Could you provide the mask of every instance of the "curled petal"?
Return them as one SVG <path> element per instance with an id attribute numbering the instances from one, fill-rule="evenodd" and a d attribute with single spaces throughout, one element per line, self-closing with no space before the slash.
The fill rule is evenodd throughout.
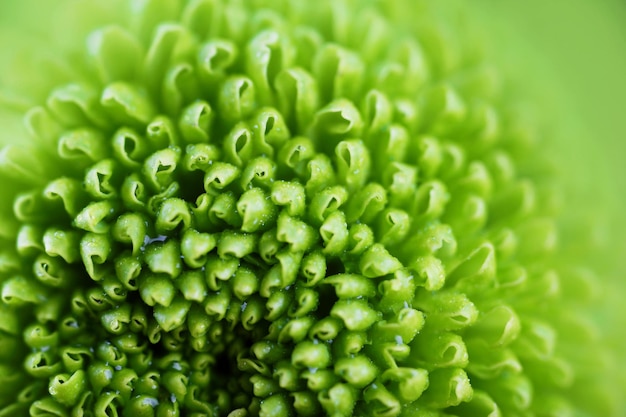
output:
<path id="1" fill-rule="evenodd" d="M 265 230 L 273 225 L 276 214 L 276 208 L 263 190 L 259 188 L 251 188 L 242 194 L 236 206 L 239 213 L 242 217 L 242 222 L 241 229 L 245 232 L 253 232 Z M 284 241 L 282 238 L 278 240 Z"/>
<path id="2" fill-rule="evenodd" d="M 128 368 L 124 368 L 116 371 L 113 379 L 110 386 L 120 395 L 120 402 L 125 403 L 129 400 L 133 392 L 133 386 L 135 382 L 138 378 L 137 374 L 134 369 Z"/>
<path id="3" fill-rule="evenodd" d="M 358 355 L 350 358 L 341 358 L 334 362 L 335 373 L 341 377 L 351 385 L 358 388 L 362 388 L 371 383 L 378 375 L 378 369 L 366 355 Z"/>
<path id="4" fill-rule="evenodd" d="M 175 181 L 174 175 L 181 157 L 181 152 L 180 148 L 169 147 L 158 151 L 149 156 L 144 162 L 143 169 L 143 175 L 146 181 L 151 187 L 153 191 L 159 192 L 164 190 Z"/>
<path id="5" fill-rule="evenodd" d="M 326 317 L 313 324 L 309 332 L 309 338 L 314 340 L 318 339 L 324 341 L 334 340 L 341 334 L 344 327 L 340 319 L 333 317 Z"/>
<path id="6" fill-rule="evenodd" d="M 348 225 L 347 224 L 344 213 L 341 211 L 333 211 L 324 221 L 319 230 L 320 235 L 322 239 L 323 245 L 322 253 L 329 255 L 338 255 L 344 251 L 348 243 L 349 237 Z"/>
<path id="7" fill-rule="evenodd" d="M 89 36 L 87 41 L 88 47 L 87 49 L 100 80 L 105 84 L 110 82 L 119 80 L 132 81 L 135 77 L 141 61 L 143 53 L 141 45 L 134 36 L 118 26 L 108 26 L 94 32 Z"/>
<path id="8" fill-rule="evenodd" d="M 65 369 L 69 372 L 75 372 L 86 368 L 89 361 L 93 358 L 93 354 L 89 348 L 85 347 L 73 347 L 69 346 L 62 349 L 60 355 Z"/>
<path id="9" fill-rule="evenodd" d="M 66 408 L 55 400 L 51 398 L 45 398 L 40 400 L 34 401 L 30 406 L 29 411 L 29 415 L 37 417 L 47 416 L 62 417 L 66 416 Z"/>
<path id="10" fill-rule="evenodd" d="M 249 189 L 253 187 L 260 187 L 269 190 L 274 182 L 277 167 L 273 160 L 265 157 L 258 157 L 248 162 L 242 173 L 240 183 L 242 189 Z"/>
<path id="11" fill-rule="evenodd" d="M 100 234 L 107 233 L 111 226 L 110 220 L 116 213 L 118 209 L 117 204 L 109 200 L 90 202 L 74 219 L 74 225 L 78 228 L 90 232 Z"/>
<path id="12" fill-rule="evenodd" d="M 262 108 L 255 115 L 251 122 L 253 135 L 253 140 L 256 153 L 262 155 L 273 156 L 275 151 L 281 148 L 284 143 L 291 138 L 290 132 L 280 112 L 272 108 Z"/>
<path id="13" fill-rule="evenodd" d="M 35 378 L 46 378 L 51 377 L 61 371 L 62 366 L 61 362 L 56 362 L 54 357 L 50 351 L 44 352 L 43 350 L 29 354 L 26 358 L 24 362 L 25 371 Z"/>
<path id="14" fill-rule="evenodd" d="M 413 202 L 412 207 L 413 214 L 421 221 L 428 221 L 438 218 L 443 214 L 450 197 L 448 191 L 443 183 L 435 180 L 423 183 L 418 189 Z"/>
<path id="15" fill-rule="evenodd" d="M 243 267 L 239 267 L 236 271 L 232 281 L 233 291 L 234 295 L 241 300 L 245 300 L 253 294 L 257 292 L 259 287 L 259 282 L 258 278 L 255 273 L 251 270 Z"/>
<path id="16" fill-rule="evenodd" d="M 246 57 L 246 68 L 249 75 L 252 79 L 259 90 L 259 98 L 264 103 L 272 102 L 273 94 L 274 80 L 282 68 L 288 67 L 292 59 L 292 49 L 288 43 L 288 37 L 283 36 L 278 32 L 271 30 L 267 30 L 261 32 L 253 38 L 247 46 Z"/>
<path id="17" fill-rule="evenodd" d="M 199 144 L 193 144 L 186 147 L 182 162 L 182 166 L 187 172 L 200 171 L 205 172 L 213 162 L 219 161 L 220 155 L 220 150 L 216 146 L 208 144 L 201 143 Z"/>
<path id="18" fill-rule="evenodd" d="M 220 321 L 224 319 L 230 307 L 231 293 L 227 286 L 223 286 L 219 292 L 207 296 L 203 304 L 205 312 L 213 319 L 217 321 Z M 216 333 L 212 336 L 216 339 L 215 342 L 217 343 L 221 335 Z"/>
<path id="19" fill-rule="evenodd" d="M 155 149 L 164 148 L 170 146 L 175 145 L 179 142 L 179 138 L 177 130 L 172 120 L 165 116 L 159 115 L 150 122 L 146 128 L 146 133 L 148 139 Z"/>
<path id="20" fill-rule="evenodd" d="M 197 99 L 199 95 L 198 92 L 199 88 L 195 68 L 187 62 L 173 65 L 166 73 L 162 82 L 161 95 L 161 102 L 165 113 L 172 115 L 176 115 L 181 111 L 181 107 L 193 100 Z M 189 125 L 196 126 L 198 121 L 197 114 L 190 116 L 188 112 L 189 106 L 183 110 L 180 127 L 183 134 L 188 133 L 187 129 Z"/>
<path id="21" fill-rule="evenodd" d="M 248 300 L 246 305 L 245 305 L 241 315 L 241 321 L 244 329 L 248 330 L 252 330 L 258 322 L 262 320 L 265 315 L 265 310 L 264 303 L 260 297 L 258 298 L 252 298 Z"/>
<path id="22" fill-rule="evenodd" d="M 79 244 L 80 235 L 78 232 L 71 230 L 64 230 L 53 228 L 49 228 L 44 234 L 43 241 L 45 252 L 52 257 L 59 256 L 66 262 L 70 264 L 76 262 L 80 259 Z"/>
<path id="23" fill-rule="evenodd" d="M 369 178 L 371 166 L 371 157 L 368 149 L 361 140 L 345 140 L 340 142 L 335 149 L 335 162 L 337 169 L 337 176 L 339 181 L 344 184 L 348 190 L 353 191 L 357 189 L 361 189 L 365 184 Z"/>
<path id="24" fill-rule="evenodd" d="M 74 406 L 86 388 L 86 376 L 84 370 L 77 370 L 72 375 L 64 374 L 60 374 L 51 379 L 48 390 L 54 399 L 67 406 Z"/>
<path id="25" fill-rule="evenodd" d="M 336 184 L 336 175 L 330 158 L 324 154 L 318 153 L 306 163 L 306 171 L 304 174 L 306 181 L 305 187 L 307 195 L 310 198 L 318 192 L 327 187 Z"/>
<path id="26" fill-rule="evenodd" d="M 188 143 L 205 143 L 209 141 L 214 115 L 211 107 L 207 102 L 198 100 L 194 102 L 182 110 L 179 122 L 179 127 L 183 139 Z"/>
<path id="27" fill-rule="evenodd" d="M 299 252 L 304 252 L 310 249 L 317 240 L 317 233 L 312 227 L 305 222 L 289 216 L 283 212 L 278 216 L 277 225 L 277 237 L 278 241 L 288 243 L 292 251 Z"/>
<path id="28" fill-rule="evenodd" d="M 100 320 L 104 328 L 111 333 L 116 335 L 123 334 L 128 331 L 128 325 L 131 319 L 131 306 L 128 304 L 122 304 L 119 308 L 112 310 L 106 312 L 100 316 Z"/>
<path id="29" fill-rule="evenodd" d="M 106 87 L 101 95 L 100 102 L 109 116 L 120 124 L 141 127 L 146 126 L 152 119 L 156 112 L 145 91 L 134 85 L 123 82 L 114 82 Z"/>
<path id="30" fill-rule="evenodd" d="M 314 195 L 308 210 L 309 218 L 314 224 L 319 225 L 323 223 L 328 216 L 344 204 L 348 198 L 348 191 L 342 186 L 331 186 Z"/>
<path id="31" fill-rule="evenodd" d="M 199 76 L 202 84 L 208 89 L 213 87 L 225 77 L 225 73 L 235 62 L 239 53 L 237 45 L 229 40 L 214 38 L 200 46 L 197 59 Z M 218 3 L 212 0 L 200 0 L 205 3 Z M 206 24 L 204 21 L 201 26 L 205 29 Z M 211 25 L 214 29 L 217 25 Z M 194 3 L 200 3 L 199 0 Z"/>
<path id="32" fill-rule="evenodd" d="M 44 250 L 43 241 L 44 229 L 30 224 L 25 224 L 19 229 L 16 241 L 17 251 L 20 256 L 27 257 L 35 256 Z"/>
<path id="33" fill-rule="evenodd" d="M 114 391 L 106 391 L 101 394 L 96 400 L 93 407 L 94 413 L 97 415 L 115 415 L 120 407 L 122 402 L 121 394 L 119 394 Z"/>
<path id="34" fill-rule="evenodd" d="M 313 117 L 319 106 L 319 94 L 316 79 L 302 68 L 297 67 L 295 68 L 287 68 L 278 73 L 275 82 L 276 94 L 280 109 L 283 116 L 291 128 L 303 131 L 312 123 Z"/>
<path id="35" fill-rule="evenodd" d="M 443 368 L 429 373 L 429 386 L 422 397 L 429 405 L 442 408 L 459 405 L 460 403 L 470 401 L 474 393 L 467 375 L 462 369 L 456 368 Z"/>
<path id="36" fill-rule="evenodd" d="M 325 277 L 327 268 L 326 259 L 321 252 L 312 252 L 303 258 L 301 265 L 301 272 L 304 276 L 306 280 L 305 286 L 312 287 Z"/>
<path id="37" fill-rule="evenodd" d="M 331 102 L 316 113 L 313 124 L 313 128 L 317 142 L 321 149 L 333 149 L 339 140 L 351 137 L 358 137 L 362 134 L 363 124 L 361 116 L 357 108 L 348 100 L 341 98 Z"/>
<path id="38" fill-rule="evenodd" d="M 103 277 L 108 268 L 106 262 L 111 255 L 112 250 L 111 243 L 108 236 L 102 234 L 88 233 L 81 239 L 80 246 L 80 251 L 83 263 L 87 272 L 92 279 L 99 282 Z"/>
<path id="39" fill-rule="evenodd" d="M 439 140 L 430 136 L 424 136 L 419 138 L 416 143 L 417 147 L 411 152 L 408 153 L 411 155 L 417 155 L 417 165 L 421 168 L 420 175 L 422 175 L 426 178 L 431 179 L 437 174 L 444 159 L 444 156 L 441 144 Z"/>
<path id="40" fill-rule="evenodd" d="M 422 366 L 435 369 L 442 368 L 458 367 L 463 368 L 467 365 L 469 359 L 467 349 L 463 340 L 459 335 L 452 333 L 435 333 L 425 332 L 416 336 L 411 345 L 411 359 Z"/>
<path id="41" fill-rule="evenodd" d="M 150 306 L 154 306 L 158 304 L 166 307 L 169 306 L 174 298 L 176 291 L 171 279 L 165 275 L 150 274 L 150 275 L 143 276 L 139 283 L 139 293 L 143 301 Z"/>
<path id="42" fill-rule="evenodd" d="M 240 177 L 240 170 L 234 165 L 221 162 L 215 162 L 207 171 L 204 180 L 204 188 L 209 193 L 215 193 L 227 187 L 237 179 Z"/>
<path id="43" fill-rule="evenodd" d="M 179 296 L 174 298 L 168 306 L 159 305 L 155 306 L 154 313 L 154 318 L 164 331 L 168 332 L 182 325 L 185 321 L 187 317 L 187 314 L 191 306 L 191 302 L 186 300 L 182 297 Z"/>
<path id="44" fill-rule="evenodd" d="M 232 231 L 225 231 L 221 233 L 217 247 L 217 252 L 220 257 L 223 258 L 233 257 L 241 259 L 250 254 L 254 251 L 258 243 L 258 239 L 256 235 L 236 232 Z"/>
<path id="45" fill-rule="evenodd" d="M 184 231 L 181 240 L 181 252 L 184 262 L 189 266 L 193 268 L 200 268 L 206 263 L 206 255 L 216 247 L 217 241 L 215 236 L 207 233 L 201 233 L 194 229 L 188 229 Z"/>
<path id="46" fill-rule="evenodd" d="M 394 273 L 396 271 L 402 267 L 401 262 L 390 254 L 381 244 L 374 244 L 363 254 L 359 263 L 359 267 L 363 275 L 370 278 L 379 277 Z"/>
<path id="47" fill-rule="evenodd" d="M 367 329 L 380 319 L 380 313 L 369 306 L 365 300 L 341 300 L 334 304 L 329 315 L 341 319 L 349 330 L 361 331 Z"/>
<path id="48" fill-rule="evenodd" d="M 230 76 L 221 84 L 218 95 L 218 112 L 221 116 L 221 122 L 230 127 L 241 121 L 247 119 L 252 113 L 256 104 L 256 88 L 254 82 L 249 78 L 242 76 Z"/>
<path id="49" fill-rule="evenodd" d="M 291 361 L 294 366 L 298 368 L 325 368 L 331 364 L 331 354 L 326 344 L 308 341 L 304 341 L 299 343 L 294 347 L 291 358 Z"/>
<path id="50" fill-rule="evenodd" d="M 466 345 L 471 359 L 467 368 L 469 373 L 483 379 L 492 379 L 504 373 L 518 373 L 522 371 L 522 366 L 518 359 L 512 351 L 508 349 L 503 349 L 490 347 L 483 340 L 477 339 L 466 340 Z"/>
<path id="51" fill-rule="evenodd" d="M 428 387 L 429 383 L 428 374 L 426 370 L 418 368 L 393 368 L 385 370 L 381 376 L 382 381 L 388 386 L 389 391 L 403 401 L 410 402 L 416 401 Z"/>
<path id="52" fill-rule="evenodd" d="M 551 357 L 554 351 L 556 340 L 556 333 L 554 329 L 547 324 L 537 320 L 526 320 L 522 322 L 522 329 L 519 337 L 512 346 L 513 350 L 522 358 L 530 358 L 545 359 Z"/>
<path id="53" fill-rule="evenodd" d="M 462 403 L 460 405 L 454 408 L 454 410 L 458 410 L 459 413 L 465 413 L 468 415 L 479 417 L 502 417 L 502 411 L 494 399 L 487 393 L 483 391 L 474 390 L 474 394 L 470 402 Z"/>
<path id="54" fill-rule="evenodd" d="M 520 412 L 528 409 L 533 402 L 534 398 L 533 386 L 528 377 L 520 373 L 521 374 L 504 375 L 500 376 L 496 381 L 487 385 L 489 392 L 492 397 L 503 411 Z"/>
<path id="55" fill-rule="evenodd" d="M 209 285 L 210 290 L 217 291 L 222 287 L 219 281 L 227 281 L 232 278 L 239 265 L 239 259 L 229 257 L 225 258 L 219 257 L 210 254 L 205 265 L 205 272 L 208 286 Z"/>
<path id="56" fill-rule="evenodd" d="M 384 209 L 387 204 L 387 194 L 385 189 L 380 185 L 376 183 L 369 183 L 356 192 L 350 200 L 346 208 L 346 214 L 348 222 L 353 222 L 360 219 L 362 222 L 371 223 L 377 214 Z"/>
<path id="57" fill-rule="evenodd" d="M 34 349 L 55 348 L 58 346 L 59 339 L 59 335 L 56 331 L 52 332 L 44 326 L 40 324 L 33 324 L 26 328 L 23 333 L 24 341 L 29 347 Z"/>
<path id="58" fill-rule="evenodd" d="M 392 246 L 401 242 L 408 234 L 411 228 L 411 219 L 408 213 L 402 210 L 389 208 L 382 211 L 377 217 L 377 229 L 378 241 L 382 244 L 388 246 Z"/>
<path id="59" fill-rule="evenodd" d="M 427 290 L 432 291 L 440 289 L 445 285 L 445 269 L 441 261 L 437 258 L 431 255 L 428 255 L 423 257 L 418 257 L 412 264 L 410 268 L 417 273 L 419 284 L 424 286 Z"/>
<path id="60" fill-rule="evenodd" d="M 313 71 L 318 81 L 321 95 L 324 100 L 336 98 L 345 98 L 353 100 L 358 98 L 362 84 L 365 67 L 359 56 L 350 50 L 341 47 L 335 44 L 328 44 L 320 49 L 314 59 L 313 66 Z"/>
<path id="61" fill-rule="evenodd" d="M 120 194 L 125 207 L 131 210 L 136 210 L 140 212 L 144 211 L 146 208 L 146 204 L 148 200 L 148 192 L 142 180 L 138 174 L 134 173 L 126 177 L 122 185 Z"/>
<path id="62" fill-rule="evenodd" d="M 350 227 L 349 234 L 349 244 L 348 242 L 349 253 L 356 255 L 360 255 L 374 244 L 374 234 L 372 230 L 368 226 L 364 224 L 356 223 Z"/>
<path id="63" fill-rule="evenodd" d="M 214 225 L 218 225 L 222 226 L 224 223 L 234 227 L 241 227 L 243 219 L 236 208 L 237 202 L 233 193 L 229 192 L 225 193 L 222 193 L 217 196 L 214 201 L 208 212 L 209 221 Z"/>
<path id="64" fill-rule="evenodd" d="M 434 329 L 451 330 L 457 330 L 465 328 L 474 324 L 478 317 L 478 310 L 465 294 L 450 292 L 435 292 L 429 293 L 419 291 L 414 300 L 414 306 L 418 308 L 428 315 L 427 325 Z"/>
<path id="65" fill-rule="evenodd" d="M 260 407 L 260 415 L 287 415 L 284 413 L 289 413 L 290 408 L 290 401 L 286 399 L 284 395 L 278 394 L 274 394 L 263 401 Z"/>
<path id="66" fill-rule="evenodd" d="M 150 44 L 143 63 L 143 72 L 148 85 L 152 89 L 156 89 L 163 77 L 166 69 L 175 50 L 185 33 L 185 29 L 179 25 L 175 24 L 159 24 L 151 40 Z M 133 15 L 138 18 L 144 17 L 144 19 L 157 17 L 160 13 L 167 13 L 169 8 L 173 3 L 169 2 L 167 7 L 160 7 L 157 2 L 146 1 L 136 4 L 144 7 L 148 5 L 152 5 L 153 11 L 144 14 L 138 13 Z M 142 38 L 147 38 L 151 35 L 156 22 L 152 22 L 149 24 L 143 22 L 139 23 L 142 33 Z"/>
<path id="67" fill-rule="evenodd" d="M 296 279 L 302 258 L 302 252 L 282 251 L 277 255 L 278 264 L 273 266 L 264 277 L 261 283 L 260 294 L 265 297 L 270 297 L 270 296 L 274 290 L 280 290 L 293 284 Z"/>
<path id="68" fill-rule="evenodd" d="M 480 197 L 473 195 L 467 195 L 453 198 L 442 220 L 447 223 L 460 235 L 471 236 L 483 228 L 487 221 L 488 214 L 487 209 L 487 203 Z"/>
<path id="69" fill-rule="evenodd" d="M 302 341 L 306 338 L 309 331 L 313 325 L 315 321 L 310 317 L 301 317 L 299 318 L 293 319 L 288 322 L 279 333 L 278 342 L 281 343 L 285 343 L 291 341 L 298 343 Z"/>
<path id="70" fill-rule="evenodd" d="M 379 133 L 389 125 L 393 116 L 393 110 L 392 105 L 388 97 L 383 93 L 378 90 L 370 90 L 365 96 L 363 100 L 361 113 L 362 112 L 367 131 L 368 138 Z"/>
<path id="71" fill-rule="evenodd" d="M 300 183 L 293 181 L 289 182 L 285 181 L 277 181 L 272 184 L 271 195 L 271 199 L 274 204 L 278 206 L 284 206 L 288 215 L 293 216 L 298 216 L 303 214 L 306 206 L 305 200 L 306 196 L 304 187 Z"/>
<path id="72" fill-rule="evenodd" d="M 62 204 L 66 213 L 71 217 L 76 216 L 81 209 L 86 205 L 88 198 L 81 183 L 77 180 L 67 177 L 63 177 L 52 181 L 46 186 L 43 192 L 44 199 L 45 198 L 52 201 L 60 201 Z"/>
<path id="73" fill-rule="evenodd" d="M 294 172 L 300 175 L 305 172 L 307 163 L 310 160 L 315 156 L 315 147 L 313 143 L 309 138 L 301 137 L 297 137 L 286 141 L 279 151 L 277 157 L 277 161 L 281 172 Z"/>
<path id="74" fill-rule="evenodd" d="M 117 188 L 120 181 L 119 175 L 117 175 L 119 168 L 115 160 L 109 159 L 105 159 L 93 165 L 86 171 L 84 185 L 87 193 L 97 200 L 111 199 L 117 196 Z"/>
<path id="75" fill-rule="evenodd" d="M 449 133 L 451 129 L 460 125 L 467 116 L 467 109 L 465 104 L 457 91 L 450 86 L 446 85 L 440 85 L 431 89 L 425 96 L 425 113 L 422 120 L 424 121 L 422 128 L 436 135 L 440 135 Z"/>
<path id="76" fill-rule="evenodd" d="M 488 288 L 493 285 L 496 272 L 496 266 L 495 251 L 491 243 L 483 243 L 475 249 L 454 269 L 448 274 L 447 283 L 467 290 L 478 291 L 479 288 Z"/>
<path id="77" fill-rule="evenodd" d="M 145 255 L 145 261 L 149 269 L 156 274 L 165 274 L 173 278 L 178 277 L 182 270 L 180 244 L 175 240 L 168 240 L 163 243 L 159 242 L 152 243 L 146 248 Z"/>
<path id="78" fill-rule="evenodd" d="M 109 123 L 108 118 L 103 107 L 98 99 L 98 93 L 96 89 L 91 86 L 80 84 L 68 84 L 55 89 L 49 96 L 46 103 L 51 113 L 62 123 L 67 126 L 75 127 L 81 125 L 93 125 L 99 128 L 107 128 Z"/>
<path id="79" fill-rule="evenodd" d="M 239 168 L 243 167 L 255 154 L 252 132 L 249 127 L 245 122 L 240 122 L 233 127 L 224 140 L 223 145 L 223 149 L 226 160 Z"/>
<path id="80" fill-rule="evenodd" d="M 390 417 L 399 415 L 402 409 L 402 405 L 394 395 L 383 385 L 374 383 L 368 386 L 363 392 L 363 398 L 365 401 L 367 408 L 371 410 L 371 414 L 376 417 Z"/>
<path id="81" fill-rule="evenodd" d="M 358 297 L 373 297 L 376 292 L 375 286 L 370 279 L 360 275 L 352 274 L 338 274 L 336 275 L 330 276 L 324 279 L 323 282 L 334 286 L 337 297 L 341 299 L 357 298 Z"/>
<path id="82" fill-rule="evenodd" d="M 101 132 L 95 129 L 82 128 L 70 131 L 64 134 L 59 138 L 57 152 L 60 157 L 76 165 L 81 168 L 85 168 L 90 165 L 100 160 L 109 153 L 105 138 Z"/>
<path id="83" fill-rule="evenodd" d="M 392 278 L 381 282 L 378 287 L 378 292 L 380 296 L 377 306 L 381 311 L 386 312 L 395 311 L 402 307 L 404 307 L 410 303 L 415 293 L 416 285 L 412 275 L 408 270 L 400 269 L 395 271 Z"/>
<path id="84" fill-rule="evenodd" d="M 488 344 L 492 346 L 506 346 L 515 340 L 519 335 L 521 328 L 520 320 L 515 312 L 511 307 L 505 305 L 501 305 L 493 308 L 483 314 L 475 325 L 471 328 L 470 333 L 475 334 L 480 337 Z"/>
<path id="85" fill-rule="evenodd" d="M 345 384 L 334 384 L 329 390 L 318 393 L 318 400 L 328 415 L 352 415 L 352 412 L 355 406 L 356 401 L 354 389 Z"/>
<path id="86" fill-rule="evenodd" d="M 132 253 L 136 255 L 143 249 L 145 244 L 144 240 L 147 234 L 146 219 L 141 215 L 137 213 L 123 213 L 117 220 L 112 229 L 112 235 L 115 240 L 122 243 L 130 243 L 132 248 Z"/>
<path id="87" fill-rule="evenodd" d="M 137 279 L 141 273 L 142 265 L 138 257 L 125 255 L 117 257 L 114 267 L 116 276 L 120 283 L 128 290 L 134 291 L 138 289 Z"/>
<path id="88" fill-rule="evenodd" d="M 193 224 L 193 217 L 186 201 L 178 198 L 169 198 L 163 202 L 158 210 L 155 225 L 156 232 L 160 234 L 168 234 L 173 232 L 178 229 L 185 231 L 189 229 Z"/>

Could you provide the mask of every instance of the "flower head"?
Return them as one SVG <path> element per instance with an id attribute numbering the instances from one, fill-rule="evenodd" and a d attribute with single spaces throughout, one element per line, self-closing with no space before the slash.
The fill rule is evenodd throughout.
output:
<path id="1" fill-rule="evenodd" d="M 68 55 L 46 98 L 25 112 L 33 146 L 7 146 L 0 154 L 0 179 L 4 185 L 0 231 L 0 319 L 1 415 L 214 416 L 424 416 L 573 415 L 574 410 L 610 414 L 606 391 L 589 389 L 606 355 L 581 355 L 576 346 L 595 343 L 579 308 L 595 289 L 591 271 L 563 264 L 555 251 L 558 246 L 557 204 L 549 166 L 537 154 L 536 135 L 522 121 L 489 65 L 456 25 L 438 15 L 429 2 L 391 1 L 133 1 L 129 19 L 91 31 L 80 54 Z"/>

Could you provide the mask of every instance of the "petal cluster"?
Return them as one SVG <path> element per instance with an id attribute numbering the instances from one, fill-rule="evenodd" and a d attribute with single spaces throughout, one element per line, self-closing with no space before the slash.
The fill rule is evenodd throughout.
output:
<path id="1" fill-rule="evenodd" d="M 590 272 L 560 265 L 553 253 L 557 246 L 556 205 L 549 171 L 536 155 L 535 136 L 502 94 L 492 70 L 452 24 L 442 24 L 426 5 L 397 1 L 253 1 L 136 1 L 131 24 L 98 28 L 87 39 L 85 52 L 67 62 L 75 64 L 42 104 L 25 114 L 35 147 L 6 147 L 0 155 L 0 174 L 8 204 L 0 222 L 0 386 L 0 415 L 109 416 L 444 416 L 563 416 L 575 411 L 566 393 L 601 365 L 567 348 L 595 337 L 561 298 L 576 306 L 589 295 L 578 284 L 594 287 Z"/>

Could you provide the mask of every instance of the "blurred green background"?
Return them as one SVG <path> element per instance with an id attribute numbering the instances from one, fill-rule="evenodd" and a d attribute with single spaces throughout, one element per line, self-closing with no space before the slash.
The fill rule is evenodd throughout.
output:
<path id="1" fill-rule="evenodd" d="M 489 28 L 488 34 L 494 47 L 507 63 L 509 72 L 514 72 L 530 88 L 534 89 L 533 94 L 547 102 L 560 121 L 563 129 L 560 139 L 560 156 L 566 160 L 571 180 L 587 198 L 601 197 L 622 208 L 626 200 L 626 164 L 623 160 L 626 155 L 626 64 L 626 3 L 622 0 L 527 0 L 523 1 L 505 0 L 483 0 L 478 7 L 471 7 Z M 622 222 L 623 215 L 614 220 Z"/>

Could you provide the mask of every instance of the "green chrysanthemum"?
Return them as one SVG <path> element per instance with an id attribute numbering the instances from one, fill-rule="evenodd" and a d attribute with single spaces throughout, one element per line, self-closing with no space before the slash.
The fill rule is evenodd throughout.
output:
<path id="1" fill-rule="evenodd" d="M 613 412 L 604 354 L 583 309 L 596 288 L 592 272 L 564 261 L 556 252 L 558 199 L 548 164 L 540 160 L 535 135 L 501 88 L 495 74 L 455 22 L 439 18 L 429 1 L 259 1 L 132 1 L 130 22 L 98 28 L 87 39 L 86 52 L 67 56 L 47 97 L 25 114 L 34 145 L 5 147 L 0 156 L 3 201 L 0 228 L 0 408 L 0 416 L 341 416 L 528 416 L 609 415 Z"/>

